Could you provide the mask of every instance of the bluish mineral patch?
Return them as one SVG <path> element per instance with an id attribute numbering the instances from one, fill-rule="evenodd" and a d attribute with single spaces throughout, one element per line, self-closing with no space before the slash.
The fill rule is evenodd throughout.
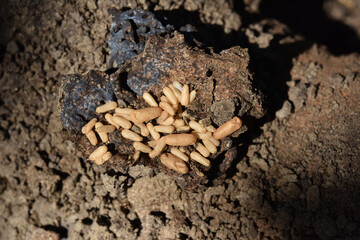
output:
<path id="1" fill-rule="evenodd" d="M 124 62 L 132 59 L 142 52 L 144 49 L 146 37 L 151 35 L 169 33 L 173 31 L 173 27 L 168 24 L 165 28 L 160 21 L 156 19 L 153 13 L 139 8 L 135 9 L 122 12 L 118 12 L 114 14 L 113 21 L 110 28 L 110 36 L 108 40 L 108 45 L 111 52 L 111 58 L 109 64 L 111 68 L 121 66 Z M 116 61 L 117 66 L 113 65 Z"/>

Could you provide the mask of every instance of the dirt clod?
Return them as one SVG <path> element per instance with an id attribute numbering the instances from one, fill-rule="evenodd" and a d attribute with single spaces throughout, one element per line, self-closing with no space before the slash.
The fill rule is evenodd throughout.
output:
<path id="1" fill-rule="evenodd" d="M 79 130 L 85 123 L 95 117 L 94 112 L 95 107 L 108 101 L 116 101 L 126 102 L 128 107 L 136 109 L 145 105 L 144 100 L 138 101 L 144 92 L 152 92 L 155 98 L 160 99 L 162 88 L 176 80 L 182 84 L 190 84 L 197 92 L 196 100 L 189 107 L 189 115 L 199 120 L 212 119 L 215 124 L 219 126 L 228 121 L 236 115 L 243 117 L 247 115 L 258 118 L 262 116 L 265 111 L 262 106 L 263 95 L 252 86 L 252 78 L 247 69 L 249 58 L 247 51 L 239 47 L 235 47 L 223 51 L 219 54 L 208 54 L 198 48 L 192 48 L 187 44 L 183 35 L 175 32 L 172 36 L 145 35 L 145 46 L 136 59 L 131 60 L 121 66 L 119 70 L 110 75 L 94 71 L 81 75 L 70 75 L 62 80 L 59 101 L 60 112 L 67 139 L 75 141 L 77 146 L 86 155 L 95 148 L 88 145 L 87 139 L 83 137 Z M 112 160 L 106 164 L 125 172 L 132 163 L 128 159 L 125 154 L 133 155 L 132 145 L 122 137 L 116 138 L 111 133 L 110 142 L 115 145 Z M 198 184 L 207 182 L 207 173 L 203 176 L 198 174 L 196 170 L 190 170 L 189 174 L 181 175 L 166 171 L 179 181 L 180 185 L 188 189 L 196 188 Z M 136 163 L 148 165 L 156 169 L 161 168 L 159 162 L 144 158 Z M 218 158 L 212 165 L 221 165 L 222 160 L 219 156 L 233 146 L 229 145 L 216 154 L 213 159 Z M 235 158 L 235 154 L 228 154 L 226 166 Z M 199 164 L 198 169 L 203 172 L 209 170 Z M 221 167 L 220 171 L 228 169 Z M 220 172 L 215 175 L 225 174 Z"/>

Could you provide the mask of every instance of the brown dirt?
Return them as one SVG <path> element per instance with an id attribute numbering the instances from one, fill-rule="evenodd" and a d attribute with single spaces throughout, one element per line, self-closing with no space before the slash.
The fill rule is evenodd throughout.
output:
<path id="1" fill-rule="evenodd" d="M 41 1 L 12 1 L 1 6 L 0 76 L 0 239 L 306 239 L 358 239 L 360 235 L 360 190 L 359 186 L 360 134 L 360 85 L 360 56 L 356 52 L 345 55 L 349 50 L 356 51 L 356 47 L 341 47 L 343 42 L 327 42 L 315 37 L 310 38 L 328 47 L 310 42 L 308 33 L 274 14 L 269 9 L 265 11 L 261 1 L 244 1 L 243 5 L 230 1 L 156 1 L 152 4 L 130 1 L 92 1 L 61 3 Z M 56 99 L 61 76 L 74 73 L 82 73 L 92 69 L 106 71 L 109 56 L 106 45 L 106 38 L 111 20 L 107 10 L 111 7 L 137 7 L 159 11 L 159 15 L 169 15 L 169 20 L 174 26 L 178 15 L 183 16 L 181 22 L 194 24 L 199 30 L 199 40 L 215 47 L 215 51 L 237 45 L 249 48 L 250 66 L 257 87 L 264 91 L 268 102 L 268 114 L 260 120 L 247 119 L 249 131 L 239 136 L 239 152 L 224 182 L 193 192 L 181 190 L 173 179 L 164 173 L 158 173 L 145 166 L 131 167 L 128 174 L 93 165 L 68 141 L 62 140 L 62 126 L 58 116 Z M 343 21 L 358 31 L 356 24 L 349 24 L 356 14 Z M 359 38 L 347 41 L 358 43 Z"/>

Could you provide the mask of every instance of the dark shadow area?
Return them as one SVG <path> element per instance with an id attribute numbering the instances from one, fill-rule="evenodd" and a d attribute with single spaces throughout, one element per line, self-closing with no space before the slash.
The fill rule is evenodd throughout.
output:
<path id="1" fill-rule="evenodd" d="M 219 52 L 222 50 L 230 48 L 230 47 L 239 45 L 242 46 L 246 43 L 243 32 L 239 31 L 226 34 L 223 27 L 219 25 L 215 25 L 205 24 L 201 22 L 200 17 L 198 12 L 191 12 L 181 8 L 176 10 L 168 11 L 155 11 L 154 13 L 157 18 L 161 21 L 163 25 L 170 24 L 177 30 L 184 34 L 187 41 L 192 45 L 194 38 L 201 43 L 202 43 L 205 48 L 208 47 L 213 48 L 215 52 Z"/>
<path id="2" fill-rule="evenodd" d="M 323 9 L 324 0 L 313 1 L 315 0 L 295 0 L 291 1 L 285 0 L 276 0 L 272 1 L 261 1 L 260 10 L 263 17 L 267 18 L 275 18 L 289 26 L 294 32 L 302 34 L 308 39 L 320 44 L 327 46 L 331 53 L 337 55 L 344 54 L 348 54 L 352 52 L 360 52 L 360 41 L 354 30 L 340 22 L 329 19 L 326 15 Z"/>
<path id="3" fill-rule="evenodd" d="M 266 98 L 266 102 L 267 114 L 261 119 L 252 119 L 246 122 L 250 128 L 254 127 L 259 124 L 261 126 L 267 122 L 274 120 L 276 111 L 278 111 L 283 105 L 284 101 L 288 99 L 288 87 L 285 83 L 291 80 L 290 72 L 293 66 L 292 60 L 311 47 L 314 44 L 310 41 L 303 40 L 285 44 L 281 44 L 278 42 L 286 36 L 275 35 L 268 48 L 259 48 L 254 45 L 249 45 L 249 51 L 250 57 L 249 70 L 253 73 L 255 82 L 254 83 L 256 88 L 261 89 Z"/>
<path id="4" fill-rule="evenodd" d="M 86 225 L 91 225 L 93 222 L 93 220 L 88 217 L 87 217 L 83 219 L 82 218 L 82 223 Z"/>
<path id="5" fill-rule="evenodd" d="M 0 194 L 1 194 L 6 190 L 8 185 L 8 181 L 7 178 L 0 176 Z"/>
<path id="6" fill-rule="evenodd" d="M 4 63 L 4 55 L 5 55 L 8 43 L 10 42 L 12 37 L 10 34 L 11 30 L 10 30 L 12 25 L 13 27 L 14 23 L 14 18 L 12 15 L 12 11 L 3 11 L 0 15 L 0 63 Z M 2 1 L 2 6 L 3 4 L 4 9 L 11 9 L 9 2 L 10 1 Z M 0 71 L 0 74 L 2 74 L 2 71 Z"/>
<path id="7" fill-rule="evenodd" d="M 0 63 L 4 61 L 4 57 L 6 50 L 6 48 L 4 44 L 0 44 Z M 3 76 L 1 75 L 0 75 L 1 78 Z"/>
<path id="8" fill-rule="evenodd" d="M 158 219 L 163 223 L 161 224 L 165 224 L 167 219 L 166 214 L 164 212 L 158 211 L 151 211 L 150 214 L 151 215 Z"/>
<path id="9" fill-rule="evenodd" d="M 99 217 L 98 215 L 96 222 L 101 226 L 103 226 L 110 227 L 111 225 L 110 217 L 106 215 L 100 215 Z"/>
<path id="10" fill-rule="evenodd" d="M 56 233 L 59 234 L 60 239 L 66 238 L 65 239 L 68 237 L 68 230 L 65 228 L 61 226 L 57 227 L 59 226 L 48 225 L 44 225 L 46 226 L 42 226 L 41 228 L 47 231 L 51 231 Z"/>

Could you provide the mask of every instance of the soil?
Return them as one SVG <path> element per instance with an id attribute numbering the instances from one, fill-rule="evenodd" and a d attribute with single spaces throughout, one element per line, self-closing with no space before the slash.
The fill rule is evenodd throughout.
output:
<path id="1" fill-rule="evenodd" d="M 0 75 L 0 239 L 360 239 L 360 137 L 360 92 L 359 19 L 360 2 L 355 0 L 343 1 L 292 1 L 275 0 L 272 5 L 260 0 L 228 1 L 163 0 L 157 1 L 128 0 L 124 1 L 74 1 L 57 3 L 45 1 L 10 1 L 1 5 Z M 264 117 L 246 119 L 248 131 L 238 137 L 237 155 L 223 179 L 196 191 L 182 190 L 170 176 L 146 166 L 132 166 L 127 173 L 93 164 L 70 141 L 64 140 L 57 104 L 57 98 L 62 76 L 94 70 L 106 71 L 111 56 L 106 43 L 112 19 L 108 10 L 113 7 L 124 9 L 139 7 L 153 11 L 158 18 L 167 16 L 167 21 L 178 29 L 187 24 L 197 29 L 196 38 L 217 53 L 234 46 L 248 48 L 249 58 L 248 69 L 254 79 L 254 86 L 262 91 L 266 97 L 268 111 Z M 287 8 L 286 14 L 278 11 Z"/>

